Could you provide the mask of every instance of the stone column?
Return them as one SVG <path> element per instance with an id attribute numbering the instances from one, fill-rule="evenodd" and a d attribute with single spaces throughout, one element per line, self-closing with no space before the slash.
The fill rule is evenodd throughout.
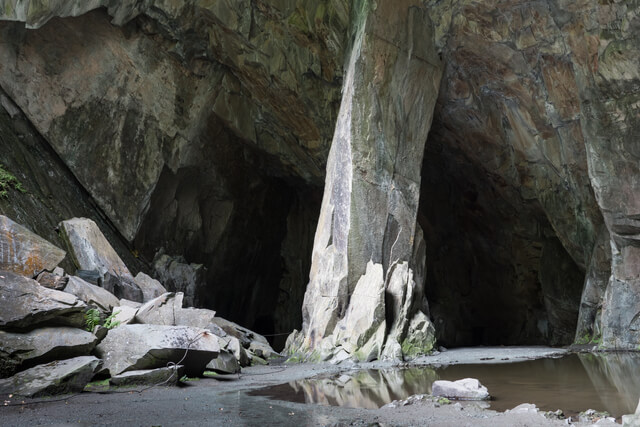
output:
<path id="1" fill-rule="evenodd" d="M 382 357 L 400 357 L 429 351 L 433 344 L 433 328 L 427 317 L 427 307 L 423 292 L 425 252 L 422 232 L 416 224 L 423 154 L 442 75 L 442 66 L 434 47 L 433 27 L 426 9 L 416 0 L 405 0 L 376 2 L 361 0 L 355 2 L 352 10 L 351 49 L 346 62 L 342 100 L 328 161 L 324 196 L 314 243 L 311 272 L 303 306 L 303 330 L 289 338 L 289 352 L 300 352 L 315 360 L 346 359 L 370 360 Z"/>

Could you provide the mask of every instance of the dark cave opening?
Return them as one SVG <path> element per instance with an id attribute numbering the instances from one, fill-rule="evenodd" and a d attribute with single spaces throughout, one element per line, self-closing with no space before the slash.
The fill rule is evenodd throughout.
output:
<path id="1" fill-rule="evenodd" d="M 446 132 L 436 126 L 427 143 L 423 166 L 420 209 L 418 220 L 423 229 L 427 246 L 427 265 L 426 294 L 439 345 L 446 347 L 501 345 L 565 345 L 573 343 L 584 278 L 584 274 L 565 250 L 536 200 L 525 200 L 496 175 L 471 160 L 461 151 L 447 141 Z"/>
<path id="2" fill-rule="evenodd" d="M 223 127 L 212 126 L 199 145 L 196 161 L 173 170 L 165 166 L 151 197 L 149 207 L 135 240 L 135 245 L 149 263 L 159 251 L 168 255 L 183 257 L 185 263 L 202 264 L 206 269 L 206 283 L 196 291 L 195 306 L 216 310 L 217 315 L 265 335 L 277 351 L 283 347 L 288 333 L 302 326 L 301 308 L 310 267 L 313 238 L 322 195 L 320 190 L 291 180 L 270 175 L 271 169 L 261 164 L 264 160 Z"/>

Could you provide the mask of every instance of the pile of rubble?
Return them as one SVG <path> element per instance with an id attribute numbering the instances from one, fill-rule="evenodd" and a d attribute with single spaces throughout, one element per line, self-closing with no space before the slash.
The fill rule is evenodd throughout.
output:
<path id="1" fill-rule="evenodd" d="M 93 221 L 81 217 L 61 222 L 60 231 L 68 247 L 70 257 L 78 269 L 74 275 L 68 275 L 57 265 L 67 256 L 65 252 L 6 217 L 0 215 L 0 394 L 34 397 L 81 391 L 94 378 L 108 378 L 111 385 L 152 384 L 175 384 L 182 375 L 201 376 L 207 369 L 222 373 L 236 373 L 243 367 L 279 356 L 262 336 L 216 315 L 214 310 L 182 306 L 186 296 L 181 292 L 168 292 L 160 282 L 143 273 L 133 276 Z"/>

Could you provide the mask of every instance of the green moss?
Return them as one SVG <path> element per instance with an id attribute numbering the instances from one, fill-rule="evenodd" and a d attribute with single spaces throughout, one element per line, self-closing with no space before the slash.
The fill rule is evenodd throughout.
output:
<path id="1" fill-rule="evenodd" d="M 425 355 L 431 353 L 433 349 L 433 343 L 431 342 L 423 346 L 416 345 L 416 344 L 408 339 L 405 339 L 402 344 L 401 347 L 403 355 L 407 356 L 412 358 L 421 355 Z"/>
<path id="2" fill-rule="evenodd" d="M 20 192 L 25 193 L 26 191 L 23 187 L 21 183 L 14 175 L 9 172 L 0 164 L 0 198 L 8 198 L 8 189 L 14 189 Z"/>
<path id="3" fill-rule="evenodd" d="M 598 335 L 593 336 L 588 333 L 586 333 L 577 339 L 576 338 L 575 344 L 580 345 L 594 344 L 599 345 L 602 341 L 602 337 Z"/>

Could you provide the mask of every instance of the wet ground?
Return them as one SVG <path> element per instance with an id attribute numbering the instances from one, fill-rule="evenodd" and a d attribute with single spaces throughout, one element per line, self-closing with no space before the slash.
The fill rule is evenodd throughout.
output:
<path id="1" fill-rule="evenodd" d="M 640 397 L 640 377 L 636 373 L 640 363 L 640 354 L 573 354 L 568 356 L 502 364 L 462 364 L 437 367 L 411 367 L 400 369 L 369 369 L 299 380 L 254 391 L 249 394 L 294 402 L 357 408 L 377 409 L 395 400 L 401 400 L 417 394 L 430 394 L 433 381 L 441 379 L 453 381 L 464 378 L 476 378 L 489 389 L 492 399 L 479 405 L 498 411 L 506 411 L 524 402 L 533 403 L 543 411 L 554 411 L 560 409 L 568 416 L 576 416 L 587 408 L 605 411 L 618 418 L 625 414 L 633 413 Z"/>
<path id="2" fill-rule="evenodd" d="M 241 375 L 222 379 L 205 378 L 190 382 L 182 388 L 152 388 L 141 393 L 119 389 L 106 394 L 86 393 L 62 399 L 51 399 L 38 403 L 28 401 L 23 405 L 0 407 L 0 426 L 69 425 L 171 426 L 177 425 L 266 426 L 369 425 L 376 423 L 383 425 L 428 425 L 447 426 L 458 425 L 483 426 L 566 425 L 564 420 L 550 420 L 539 414 L 500 413 L 495 411 L 457 405 L 438 405 L 426 400 L 412 405 L 394 408 L 368 409 L 324 406 L 275 400 L 262 396 L 251 396 L 248 392 L 269 386 L 296 381 L 318 375 L 339 377 L 353 373 L 353 369 L 388 370 L 393 367 L 387 363 L 373 363 L 354 366 L 328 365 L 259 366 L 245 369 Z M 509 361 L 523 360 L 557 354 L 556 349 L 526 348 L 480 348 L 455 350 L 420 360 L 421 363 L 441 364 L 458 363 L 487 363 L 505 358 Z M 609 362 L 603 363 L 596 360 L 593 379 L 594 387 L 613 373 L 615 378 L 608 383 L 615 383 L 617 376 L 625 376 L 626 368 L 613 368 Z M 549 385 L 549 394 L 554 393 L 555 386 Z M 9 399 L 12 405 L 20 402 Z M 502 365 L 506 370 L 510 365 Z"/>

